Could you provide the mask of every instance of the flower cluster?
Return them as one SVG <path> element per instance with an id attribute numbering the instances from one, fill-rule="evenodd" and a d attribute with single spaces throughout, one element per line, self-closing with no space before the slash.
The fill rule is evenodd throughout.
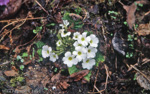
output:
<path id="1" fill-rule="evenodd" d="M 58 55 L 53 52 L 52 53 L 52 48 L 47 45 L 44 45 L 42 48 L 42 57 L 45 58 L 50 57 L 49 60 L 54 62 L 58 59 Z"/>
<path id="2" fill-rule="evenodd" d="M 70 66 L 78 64 L 78 62 L 83 62 L 82 65 L 83 68 L 91 69 L 93 66 L 94 64 L 95 66 L 95 59 L 94 59 L 96 55 L 97 49 L 96 47 L 98 47 L 99 40 L 98 39 L 94 34 L 92 34 L 89 36 L 87 36 L 87 32 L 85 32 L 81 34 L 78 32 L 76 32 L 73 34 L 73 38 L 75 41 L 73 45 L 75 49 L 76 50 L 71 53 L 72 52 L 66 52 L 64 58 L 63 56 L 63 61 L 65 65 L 66 63 L 68 67 L 72 67 Z"/>
<path id="3" fill-rule="evenodd" d="M 54 53 L 55 51 L 52 51 L 52 48 L 48 46 L 47 45 L 43 46 L 42 54 L 43 58 L 50 57 L 50 60 L 54 62 L 58 59 L 58 55 L 62 54 L 59 51 L 63 51 L 61 52 L 65 53 L 63 58 L 62 59 L 63 63 L 67 65 L 68 67 L 72 67 L 73 65 L 77 65 L 78 63 L 82 63 L 82 67 L 85 69 L 91 69 L 95 64 L 95 59 L 94 59 L 96 55 L 97 51 L 97 49 L 99 41 L 97 37 L 93 34 L 87 35 L 87 32 L 83 32 L 82 34 L 79 32 L 77 32 L 73 33 L 73 37 L 71 37 L 71 32 L 64 32 L 67 31 L 67 27 L 69 24 L 70 23 L 66 20 L 63 20 L 63 24 L 61 24 L 59 25 L 63 28 L 60 29 L 58 35 L 59 33 L 58 41 L 56 42 L 56 52 L 58 52 L 60 53 Z M 63 48 L 64 47 L 66 48 Z"/>

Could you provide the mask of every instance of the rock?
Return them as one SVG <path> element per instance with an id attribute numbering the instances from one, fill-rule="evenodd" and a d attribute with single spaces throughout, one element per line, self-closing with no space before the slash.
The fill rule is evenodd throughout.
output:
<path id="1" fill-rule="evenodd" d="M 150 90 L 150 82 L 142 75 L 138 72 L 136 74 L 136 79 L 139 85 L 145 89 L 148 90 Z M 147 74 L 148 79 L 150 79 L 150 75 L 148 74 L 149 72 L 142 71 L 146 76 Z"/>

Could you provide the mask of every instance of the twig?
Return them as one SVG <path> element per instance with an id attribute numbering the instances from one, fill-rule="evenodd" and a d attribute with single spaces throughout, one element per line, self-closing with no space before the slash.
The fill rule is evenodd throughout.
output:
<path id="1" fill-rule="evenodd" d="M 104 64 L 107 76 L 106 77 L 105 89 L 103 90 L 106 90 L 108 82 L 109 73 L 107 65 Z"/>
<path id="2" fill-rule="evenodd" d="M 115 57 L 115 67 L 117 71 L 117 57 Z"/>
<path id="3" fill-rule="evenodd" d="M 46 15 L 49 15 L 48 11 L 45 10 L 40 3 L 36 0 L 35 1 L 43 10 L 44 11 L 48 14 Z"/>
<path id="4" fill-rule="evenodd" d="M 96 77 L 94 83 L 94 87 L 96 86 L 97 79 L 99 71 L 99 66 L 98 64 L 98 69 L 96 75 Z M 93 87 L 93 93 L 95 89 L 95 87 L 94 89 Z"/>
<path id="5" fill-rule="evenodd" d="M 5 20 L 1 20 L 0 23 L 6 23 L 14 21 L 13 22 L 18 22 L 26 20 L 30 20 L 43 19 L 47 17 L 37 17 L 35 18 L 29 18 L 25 19 L 27 18 L 21 19 L 13 19 Z M 17 20 L 18 21 L 16 21 L 16 20 Z"/>
<path id="6" fill-rule="evenodd" d="M 101 91 L 94 85 L 94 88 L 99 92 Z M 100 92 L 100 94 L 101 94 L 101 93 Z"/>
<path id="7" fill-rule="evenodd" d="M 149 11 L 145 13 L 144 16 L 148 15 L 150 12 L 150 11 Z"/>
<path id="8" fill-rule="evenodd" d="M 15 29 L 16 29 L 23 25 L 26 21 L 25 19 L 22 23 L 16 26 L 12 29 L 9 31 L 5 33 L 5 34 L 4 36 L 2 32 L 3 37 L 0 39 L 0 43 L 6 35 L 11 32 Z"/>
<path id="9" fill-rule="evenodd" d="M 134 66 L 132 65 L 130 65 L 130 66 L 140 73 L 142 75 L 150 82 L 150 80 L 147 76 Z"/>
<path id="10" fill-rule="evenodd" d="M 11 22 L 11 23 L 8 24 L 6 25 L 1 29 L 0 34 L 5 28 L 13 24 L 17 23 L 17 22 L 25 21 L 25 20 L 36 20 L 36 19 L 44 19 L 45 17 L 37 17 L 37 18 L 24 18 L 24 19 L 17 19 L 16 21 L 15 19 L 11 19 L 11 20 L 1 20 L 0 23 L 6 23 L 7 22 L 8 23 L 8 22 Z M 14 22 L 13 20 L 15 20 Z M 12 20 L 13 22 L 11 22 Z M 1 36 L 1 35 L 0 35 Z"/>
<path id="11" fill-rule="evenodd" d="M 105 90 L 101 90 L 98 92 L 89 92 L 87 93 L 94 94 L 100 93 L 100 94 L 106 90 L 104 89 Z"/>

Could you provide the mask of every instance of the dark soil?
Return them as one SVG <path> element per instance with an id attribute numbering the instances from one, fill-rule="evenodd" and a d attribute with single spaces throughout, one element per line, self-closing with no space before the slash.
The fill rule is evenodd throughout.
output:
<path id="1" fill-rule="evenodd" d="M 104 94 L 150 94 L 150 92 L 146 87 L 149 88 L 150 87 L 148 79 L 150 79 L 149 71 L 150 63 L 149 65 L 150 59 L 150 33 L 143 35 L 138 34 L 140 24 L 149 25 L 150 27 L 150 0 L 147 4 L 143 4 L 143 7 L 138 6 L 135 13 L 133 13 L 136 19 L 132 29 L 130 26 L 124 24 L 127 18 L 127 12 L 120 3 L 116 0 L 34 0 L 22 0 L 21 7 L 17 7 L 18 9 L 4 13 L 5 6 L 0 6 L 0 94 L 63 94 L 97 94 L 95 93 Z M 83 82 L 84 79 L 77 81 L 67 78 L 69 74 L 67 70 L 67 66 L 63 64 L 61 60 L 56 61 L 58 62 L 53 63 L 47 59 L 39 62 L 39 57 L 37 53 L 35 53 L 35 57 L 31 59 L 29 56 L 24 58 L 24 62 L 19 61 L 16 59 L 18 55 L 22 55 L 22 53 L 26 52 L 31 56 L 33 52 L 33 47 L 36 52 L 38 49 L 34 43 L 38 41 L 41 41 L 48 45 L 53 45 L 56 41 L 58 32 L 50 32 L 53 31 L 57 31 L 60 29 L 59 25 L 62 21 L 63 13 L 67 11 L 67 12 L 74 13 L 76 8 L 80 7 L 79 8 L 83 9 L 79 15 L 84 18 L 82 21 L 85 25 L 79 29 L 70 29 L 71 32 L 75 32 L 78 31 L 83 32 L 86 30 L 91 31 L 98 36 L 99 40 L 99 50 L 105 58 L 105 62 L 99 62 L 98 67 L 94 66 L 92 70 L 92 74 L 89 82 L 87 81 Z M 10 70 L 15 70 L 24 80 L 20 82 L 18 80 L 15 82 L 15 86 L 12 86 L 11 80 L 16 78 L 19 76 L 6 76 L 4 72 Z M 146 86 L 144 83 L 144 88 L 139 82 L 138 84 L 135 74 L 141 72 L 147 76 L 145 77 L 141 74 L 143 78 L 138 79 L 146 79 Z M 135 0 L 121 0 L 122 3 L 129 6 L 135 2 Z M 42 28 L 37 34 L 33 33 L 33 29 L 42 26 Z M 10 25 L 5 28 L 3 27 L 14 21 L 18 21 L 15 23 Z M 114 11 L 118 13 L 117 15 L 113 14 L 109 14 L 109 11 Z M 66 84 L 65 81 L 67 82 L 67 88 L 64 88 L 60 83 Z M 20 69 L 20 65 L 25 65 L 23 70 Z M 46 26 L 51 23 L 54 23 L 54 26 Z M 146 32 L 150 32 L 150 28 L 148 28 Z M 80 19 L 75 16 L 74 20 Z M 55 75 L 56 77 L 54 81 L 52 79 Z M 17 26 L 20 25 L 18 28 L 12 29 Z M 129 35 L 134 36 L 129 39 Z M 61 72 L 62 68 L 65 71 Z M 13 0 L 17 2 L 20 0 Z M 25 19 L 22 22 L 21 19 Z M 39 1 L 40 5 L 37 3 Z M 9 30 L 10 32 L 6 34 Z M 81 66 L 76 66 L 79 68 Z"/>

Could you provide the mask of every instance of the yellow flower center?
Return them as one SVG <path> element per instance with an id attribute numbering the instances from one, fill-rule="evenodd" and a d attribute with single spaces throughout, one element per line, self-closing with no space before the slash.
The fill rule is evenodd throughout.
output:
<path id="1" fill-rule="evenodd" d="M 93 43 L 92 39 L 90 42 L 91 43 Z"/>
<path id="2" fill-rule="evenodd" d="M 79 55 L 83 54 L 79 51 L 78 54 Z"/>
<path id="3" fill-rule="evenodd" d="M 89 53 L 92 51 L 89 49 L 88 52 Z"/>
<path id="4" fill-rule="evenodd" d="M 77 34 L 75 37 L 76 38 L 78 38 Z"/>
<path id="5" fill-rule="evenodd" d="M 56 55 L 53 55 L 54 58 L 56 58 Z"/>
<path id="6" fill-rule="evenodd" d="M 82 46 L 82 44 L 78 44 L 78 46 Z"/>
<path id="7" fill-rule="evenodd" d="M 71 57 L 69 57 L 68 60 L 70 61 L 74 58 Z"/>
<path id="8" fill-rule="evenodd" d="M 62 42 L 57 43 L 60 45 L 61 43 Z"/>
<path id="9" fill-rule="evenodd" d="M 89 63 L 89 59 L 85 61 L 87 62 L 85 63 Z"/>
<path id="10" fill-rule="evenodd" d="M 83 41 L 86 39 L 83 37 L 80 39 Z"/>
<path id="11" fill-rule="evenodd" d="M 49 54 L 49 50 L 47 50 L 47 54 Z"/>

